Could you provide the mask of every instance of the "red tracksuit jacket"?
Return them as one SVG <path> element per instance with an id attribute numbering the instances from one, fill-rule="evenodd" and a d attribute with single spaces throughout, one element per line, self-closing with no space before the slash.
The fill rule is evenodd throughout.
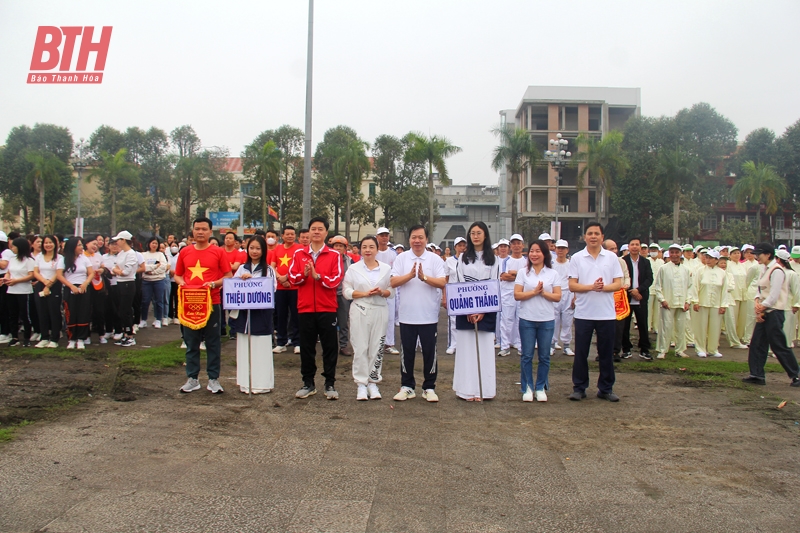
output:
<path id="1" fill-rule="evenodd" d="M 325 312 L 336 312 L 338 307 L 336 289 L 343 279 L 344 273 L 341 255 L 335 250 L 324 244 L 317 258 L 316 262 L 314 262 L 310 246 L 296 250 L 291 262 L 288 274 L 289 281 L 294 285 L 298 285 L 298 313 Z M 304 275 L 305 266 L 308 262 L 313 263 L 317 274 L 321 276 L 318 281 Z"/>

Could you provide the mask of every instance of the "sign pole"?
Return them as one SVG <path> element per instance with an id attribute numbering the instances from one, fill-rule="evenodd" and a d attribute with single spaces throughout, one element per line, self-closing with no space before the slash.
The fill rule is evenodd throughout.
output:
<path id="1" fill-rule="evenodd" d="M 246 310 L 248 314 L 246 324 L 246 330 L 248 337 L 248 396 L 252 398 L 252 360 L 251 353 L 252 355 L 251 341 L 252 335 L 251 330 L 251 326 L 250 322 L 251 314 L 250 310 Z"/>
<path id="2" fill-rule="evenodd" d="M 474 323 L 475 329 L 476 346 L 477 362 L 478 376 L 480 400 L 482 402 L 483 398 L 482 381 L 482 376 L 480 358 L 480 351 L 478 329 L 478 325 L 477 321 Z"/>

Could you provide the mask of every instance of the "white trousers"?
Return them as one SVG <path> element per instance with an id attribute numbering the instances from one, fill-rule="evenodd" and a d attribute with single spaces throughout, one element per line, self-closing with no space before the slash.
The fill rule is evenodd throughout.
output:
<path id="1" fill-rule="evenodd" d="M 562 348 L 566 348 L 570 345 L 572 338 L 572 330 L 574 311 L 571 307 L 571 303 L 574 295 L 568 290 L 562 289 L 562 295 L 561 299 L 555 306 L 555 326 L 552 343 L 553 345 L 560 341 Z"/>
<path id="2" fill-rule="evenodd" d="M 694 330 L 696 326 L 696 320 L 697 314 L 690 308 L 686 317 L 685 338 L 686 343 L 694 345 L 695 343 L 695 339 Z M 681 334 L 677 329 L 674 337 L 676 337 Z M 674 338 L 673 341 L 677 341 Z"/>
<path id="3" fill-rule="evenodd" d="M 355 384 L 367 385 L 369 383 L 379 383 L 383 379 L 381 374 L 388 317 L 388 307 L 378 306 L 366 306 L 353 299 L 350 306 L 350 341 L 354 350 L 352 371 Z"/>
<path id="4" fill-rule="evenodd" d="M 731 306 L 730 304 L 725 314 L 723 322 L 725 327 L 725 331 L 728 342 L 731 347 L 742 344 L 741 335 L 743 328 L 741 328 L 741 332 L 737 322 L 740 312 L 741 302 L 735 301 Z"/>
<path id="5" fill-rule="evenodd" d="M 520 348 L 521 344 L 519 332 L 519 302 L 515 301 L 513 293 L 501 293 L 501 310 L 499 324 L 500 322 L 500 342 L 502 350 L 508 350 L 511 346 Z"/>
<path id="6" fill-rule="evenodd" d="M 396 299 L 392 298 L 387 300 L 388 320 L 385 335 L 385 345 L 390 346 L 394 346 L 395 342 L 395 320 L 396 310 L 395 305 Z"/>
<path id="7" fill-rule="evenodd" d="M 674 339 L 676 344 L 675 353 L 680 353 L 685 351 L 687 346 L 687 336 L 683 333 L 687 325 L 687 318 L 688 312 L 683 311 L 683 308 L 675 308 L 665 309 L 659 305 L 658 308 L 658 333 L 656 346 L 659 353 L 667 353 L 670 348 L 670 344 Z"/>
<path id="8" fill-rule="evenodd" d="M 788 348 L 793 348 L 796 335 L 797 327 L 797 315 L 791 311 L 792 310 L 784 311 L 785 320 L 784 323 L 784 331 L 786 338 Z"/>
<path id="9" fill-rule="evenodd" d="M 448 319 L 448 349 L 456 349 L 457 345 L 456 326 L 456 317 L 451 315 Z"/>
<path id="10" fill-rule="evenodd" d="M 274 387 L 274 373 L 271 335 L 249 335 L 240 333 L 236 335 L 237 342 L 237 384 L 242 392 L 248 393 L 250 381 L 252 380 L 253 394 L 270 392 Z M 252 375 L 249 375 L 249 360 L 252 361 Z M 248 348 L 251 352 L 248 359 Z"/>
<path id="11" fill-rule="evenodd" d="M 480 348 L 480 372 L 481 380 L 479 384 L 478 371 L 478 352 L 476 346 L 476 334 L 474 330 L 457 330 L 457 334 L 461 348 L 456 351 L 453 374 L 453 389 L 458 397 L 465 399 L 480 397 L 480 389 L 482 385 L 483 398 L 494 398 L 496 394 L 496 377 L 495 354 L 492 342 L 492 332 L 479 331 L 477 335 Z"/>
<path id="12" fill-rule="evenodd" d="M 654 331 L 658 332 L 659 321 L 657 317 L 659 313 L 660 304 L 652 293 L 648 302 L 648 331 Z"/>
<path id="13" fill-rule="evenodd" d="M 752 338 L 753 333 L 755 326 L 755 314 L 754 301 L 742 302 L 745 303 L 746 311 L 746 315 L 745 330 L 741 340 L 745 344 L 749 345 Z"/>
<path id="14" fill-rule="evenodd" d="M 697 315 L 696 328 L 694 332 L 697 352 L 704 352 L 711 355 L 718 351 L 721 332 L 721 327 L 723 316 L 719 314 L 719 308 L 715 307 L 705 307 L 701 306 L 699 312 L 693 315 Z"/>

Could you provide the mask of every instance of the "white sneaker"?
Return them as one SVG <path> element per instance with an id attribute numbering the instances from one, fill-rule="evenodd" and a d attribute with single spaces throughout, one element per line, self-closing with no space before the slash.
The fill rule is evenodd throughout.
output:
<path id="1" fill-rule="evenodd" d="M 285 346 L 275 346 L 277 347 L 273 348 L 273 353 L 276 354 L 283 353 L 287 351 L 287 347 Z"/>
<path id="2" fill-rule="evenodd" d="M 91 345 L 91 338 L 89 337 L 82 342 L 86 345 Z"/>
<path id="3" fill-rule="evenodd" d="M 105 336 L 101 336 L 99 339 L 99 343 L 102 344 L 107 344 L 108 342 L 107 338 Z"/>
<path id="4" fill-rule="evenodd" d="M 550 356 L 553 356 L 555 352 L 555 348 L 553 347 L 551 347 L 550 352 Z"/>
<path id="5" fill-rule="evenodd" d="M 103 335 L 103 336 L 106 340 L 110 339 L 115 336 L 112 334 L 114 333 L 108 332 Z"/>
<path id="6" fill-rule="evenodd" d="M 506 357 L 510 355 L 510 350 L 506 349 L 507 350 L 501 350 L 498 354 L 499 357 Z"/>
<path id="7" fill-rule="evenodd" d="M 416 395 L 413 389 L 403 386 L 400 390 L 393 398 L 396 401 L 406 401 L 404 400 L 412 399 L 416 397 Z"/>
<path id="8" fill-rule="evenodd" d="M 554 346 L 555 349 L 557 350 L 561 350 L 562 348 L 562 346 L 557 343 Z"/>
<path id="9" fill-rule="evenodd" d="M 533 400 L 533 392 L 532 390 L 529 386 L 524 394 L 523 393 L 522 400 L 524 402 L 532 402 Z"/>
<path id="10" fill-rule="evenodd" d="M 157 320 L 155 320 L 152 325 L 154 329 L 161 329 L 162 323 L 161 325 L 161 321 Z"/>
<path id="11" fill-rule="evenodd" d="M 422 391 L 422 397 L 428 401 L 429 402 L 438 402 L 439 400 L 438 395 L 436 394 L 434 389 L 427 389 Z"/>
<path id="12" fill-rule="evenodd" d="M 716 352 L 710 356 L 713 356 L 711 357 L 719 358 L 723 357 L 723 353 L 722 355 L 720 352 Z"/>
<path id="13" fill-rule="evenodd" d="M 359 401 L 367 401 L 368 399 L 368 393 L 367 388 L 364 384 L 359 384 L 357 388 L 357 395 L 356 400 Z"/>
<path id="14" fill-rule="evenodd" d="M 545 391 L 543 390 L 536 390 L 535 395 L 537 402 L 547 402 L 547 396 Z"/>
<path id="15" fill-rule="evenodd" d="M 132 327 L 132 332 L 134 335 L 138 333 L 139 328 L 138 325 L 134 324 Z"/>
<path id="16" fill-rule="evenodd" d="M 41 334 L 39 333 L 35 333 L 31 335 L 30 341 L 32 342 L 41 341 Z"/>
<path id="17" fill-rule="evenodd" d="M 567 348 L 564 348 L 564 355 L 570 356 L 574 356 L 575 354 L 569 347 L 565 347 Z"/>
<path id="18" fill-rule="evenodd" d="M 299 346 L 295 346 L 293 352 L 295 354 L 300 354 L 301 352 L 300 348 Z"/>
<path id="19" fill-rule="evenodd" d="M 49 340 L 43 340 L 41 341 L 34 346 L 37 348 L 44 348 L 48 346 L 49 342 Z"/>
<path id="20" fill-rule="evenodd" d="M 113 339 L 116 341 L 121 340 L 123 335 L 122 333 L 117 333 L 113 335 Z"/>
<path id="21" fill-rule="evenodd" d="M 45 347 L 50 348 L 58 348 L 58 343 L 53 341 L 50 341 L 48 345 Z"/>
<path id="22" fill-rule="evenodd" d="M 740 344 L 732 347 L 732 348 L 737 349 L 749 349 L 749 346 L 748 346 L 744 344 Z"/>
<path id="23" fill-rule="evenodd" d="M 376 383 L 369 383 L 367 386 L 369 398 L 374 400 L 377 399 L 381 399 L 381 395 L 379 391 L 378 387 Z"/>
<path id="24" fill-rule="evenodd" d="M 684 352 L 677 352 L 676 355 L 681 358 L 689 358 L 690 356 Z"/>
<path id="25" fill-rule="evenodd" d="M 495 343 L 494 347 L 495 349 L 499 349 L 501 348 L 500 343 Z"/>
<path id="26" fill-rule="evenodd" d="M 207 350 L 205 342 L 203 340 L 200 345 L 200 350 Z"/>
<path id="27" fill-rule="evenodd" d="M 656 357 L 656 359 L 665 359 L 666 355 L 665 353 L 661 352 L 660 351 Z"/>
<path id="28" fill-rule="evenodd" d="M 170 322 L 170 319 L 166 317 L 164 319 L 163 317 L 162 324 L 164 326 L 169 326 Z"/>
<path id="29" fill-rule="evenodd" d="M 386 346 L 384 351 L 388 354 L 393 355 L 398 355 L 401 353 L 393 346 Z"/>
<path id="30" fill-rule="evenodd" d="M 707 356 L 708 355 L 704 352 L 701 351 L 697 352 L 697 356 L 700 358 L 706 358 Z"/>
<path id="31" fill-rule="evenodd" d="M 77 349 L 82 350 L 86 349 L 85 348 L 85 344 L 83 340 L 78 340 L 77 343 Z"/>
<path id="32" fill-rule="evenodd" d="M 10 342 L 10 341 L 12 337 L 9 335 L 0 335 L 0 344 Z"/>
<path id="33" fill-rule="evenodd" d="M 139 324 L 138 323 L 138 328 L 141 329 L 145 328 L 147 327 L 147 323 L 145 320 L 141 320 Z"/>
<path id="34" fill-rule="evenodd" d="M 453 355 L 455 352 L 456 351 L 455 348 L 447 348 L 446 353 L 446 354 L 451 355 Z"/>
<path id="35" fill-rule="evenodd" d="M 76 345 L 76 342 L 74 341 L 68 341 L 68 345 L 67 345 L 66 349 L 75 349 Z"/>
<path id="36" fill-rule="evenodd" d="M 182 341 L 180 348 L 182 349 L 186 349 L 187 347 L 187 346 L 185 342 L 186 341 Z"/>

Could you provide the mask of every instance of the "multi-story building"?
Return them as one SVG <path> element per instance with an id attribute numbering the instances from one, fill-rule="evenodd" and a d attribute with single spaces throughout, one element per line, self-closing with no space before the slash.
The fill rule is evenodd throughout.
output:
<path id="1" fill-rule="evenodd" d="M 543 154 L 551 140 L 560 132 L 569 142 L 568 148 L 576 159 L 578 155 L 577 136 L 581 133 L 600 139 L 610 131 L 621 130 L 628 119 L 640 116 L 641 94 L 640 88 L 529 86 L 516 109 L 500 111 L 500 125 L 513 124 L 528 131 Z M 560 237 L 569 240 L 571 245 L 577 242 L 586 223 L 597 218 L 597 211 L 607 212 L 608 201 L 604 194 L 600 196 L 591 175 L 580 192 L 577 187 L 577 179 L 581 166 L 572 166 L 563 170 L 561 183 L 557 185 L 557 173 L 543 161 L 520 177 L 518 204 L 519 219 L 540 215 L 555 217 L 556 208 L 560 225 Z M 500 234 L 511 234 L 511 176 L 504 168 L 500 173 Z"/>
<path id="2" fill-rule="evenodd" d="M 456 237 L 466 237 L 469 226 L 476 221 L 482 221 L 486 223 L 493 241 L 496 241 L 503 237 L 508 238 L 510 234 L 501 234 L 498 224 L 499 202 L 499 190 L 497 186 L 476 184 L 464 185 L 442 185 L 436 178 L 434 182 L 435 192 L 435 199 L 438 204 L 439 219 L 436 221 L 433 238 L 429 241 L 435 243 L 444 249 L 448 246 L 452 247 Z"/>

